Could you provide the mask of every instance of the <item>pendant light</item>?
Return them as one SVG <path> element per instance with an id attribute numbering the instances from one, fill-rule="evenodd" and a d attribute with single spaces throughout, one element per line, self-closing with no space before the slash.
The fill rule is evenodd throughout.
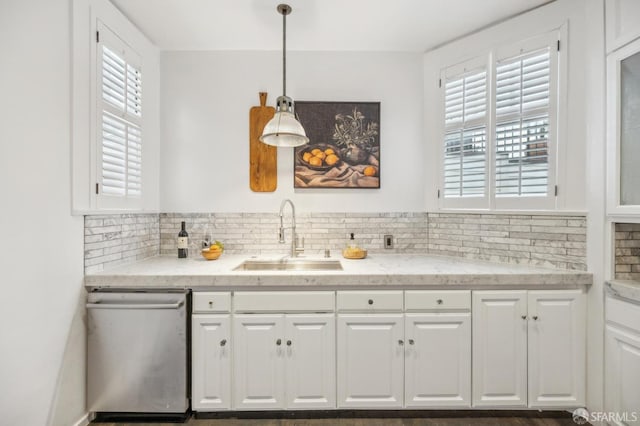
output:
<path id="1" fill-rule="evenodd" d="M 283 17 L 283 95 L 277 98 L 276 105 L 276 112 L 274 116 L 265 126 L 262 134 L 258 140 L 268 145 L 283 147 L 294 147 L 306 144 L 309 140 L 300 122 L 295 118 L 294 111 L 294 103 L 292 99 L 286 95 L 286 17 L 292 10 L 290 6 L 286 4 L 281 4 L 276 7 L 278 11 Z"/>

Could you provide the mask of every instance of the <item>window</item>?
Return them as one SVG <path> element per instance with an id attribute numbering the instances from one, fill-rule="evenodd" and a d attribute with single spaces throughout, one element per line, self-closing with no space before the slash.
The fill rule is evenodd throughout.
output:
<path id="1" fill-rule="evenodd" d="M 549 209 L 555 206 L 555 156 L 557 135 L 558 69 L 557 32 L 527 40 L 518 44 L 497 49 L 484 56 L 443 70 L 440 81 L 443 88 L 444 120 L 441 207 L 476 208 Z"/>
<path id="2" fill-rule="evenodd" d="M 142 82 L 141 59 L 127 44 L 105 26 L 99 23 L 97 37 L 97 76 L 96 80 L 97 106 L 97 188 L 98 199 L 101 207 L 109 207 L 113 205 L 122 205 L 122 198 L 130 199 L 133 204 L 140 199 L 142 192 L 142 162 L 143 144 L 142 121 Z"/>

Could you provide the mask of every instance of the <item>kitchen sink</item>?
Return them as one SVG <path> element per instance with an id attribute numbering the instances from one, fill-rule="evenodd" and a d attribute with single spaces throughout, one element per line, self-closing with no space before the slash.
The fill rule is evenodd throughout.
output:
<path id="1" fill-rule="evenodd" d="M 255 260 L 251 259 L 245 261 L 233 269 L 236 271 L 315 271 L 338 270 L 343 270 L 340 260 L 319 260 L 297 259 L 265 260 Z"/>

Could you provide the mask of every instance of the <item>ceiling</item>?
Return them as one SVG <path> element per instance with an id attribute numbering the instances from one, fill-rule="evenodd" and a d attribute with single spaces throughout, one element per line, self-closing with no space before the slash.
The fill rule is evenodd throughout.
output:
<path id="1" fill-rule="evenodd" d="M 549 2 L 549 0 L 296 0 L 287 0 L 293 11 L 287 18 L 287 49 L 313 51 L 388 51 L 423 52 L 462 36 Z M 162 50 L 278 50 L 282 48 L 282 16 L 275 10 L 281 0 L 110 0 Z"/>

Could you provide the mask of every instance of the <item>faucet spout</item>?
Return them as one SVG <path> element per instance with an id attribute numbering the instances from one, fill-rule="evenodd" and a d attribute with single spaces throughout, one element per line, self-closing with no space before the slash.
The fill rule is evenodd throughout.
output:
<path id="1" fill-rule="evenodd" d="M 290 199 L 284 199 L 281 204 L 279 212 L 280 223 L 279 234 L 279 243 L 285 243 L 284 226 L 284 209 L 287 204 L 289 204 L 291 208 L 292 215 L 291 234 L 291 257 L 296 257 L 300 253 L 304 251 L 304 247 L 297 247 L 296 222 L 295 211 L 295 207 L 293 203 Z"/>

